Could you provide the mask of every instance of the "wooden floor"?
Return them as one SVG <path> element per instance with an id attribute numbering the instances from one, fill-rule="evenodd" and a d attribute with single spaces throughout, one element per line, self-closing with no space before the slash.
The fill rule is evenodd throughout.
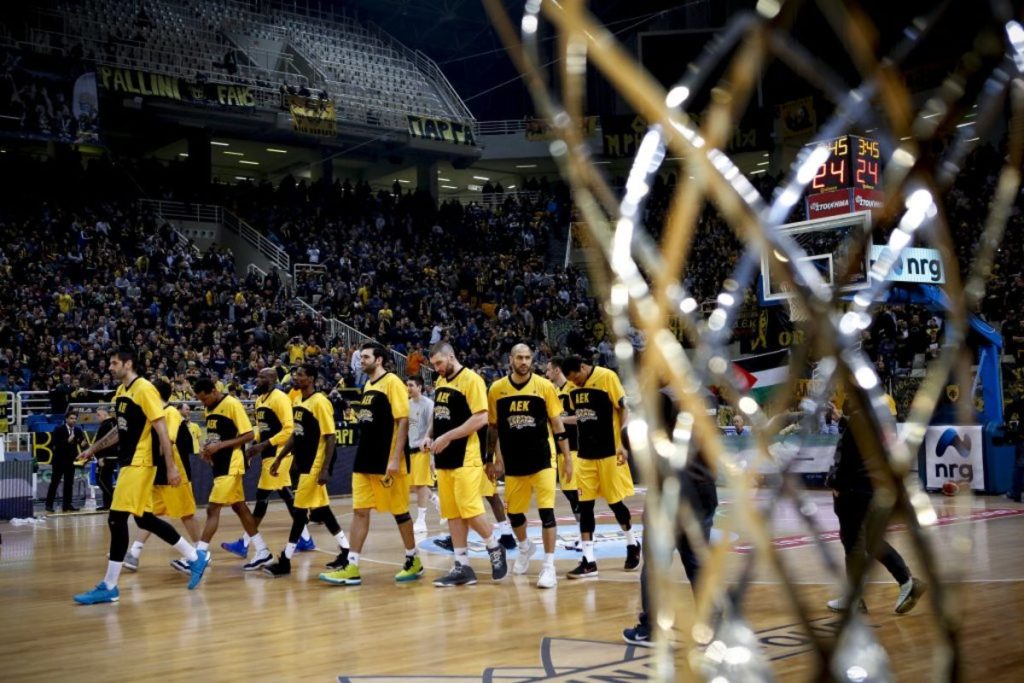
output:
<path id="1" fill-rule="evenodd" d="M 450 556 L 426 553 L 427 579 L 412 585 L 396 585 L 392 579 L 401 559 L 400 541 L 391 518 L 375 514 L 361 567 L 364 586 L 330 587 L 315 580 L 334 543 L 322 527 L 312 527 L 321 551 L 296 555 L 292 577 L 277 579 L 242 573 L 239 560 L 219 549 L 219 542 L 238 537 L 239 523 L 228 512 L 215 542 L 214 563 L 200 590 L 186 591 L 184 577 L 167 567 L 172 551 L 154 538 L 145 550 L 140 573 L 122 575 L 120 604 L 84 607 L 73 604 L 71 594 L 92 587 L 103 576 L 108 537 L 103 514 L 56 515 L 37 527 L 0 524 L 0 680 L 13 681 L 266 680 L 358 681 L 443 680 L 637 680 L 651 651 L 625 646 L 620 631 L 634 622 L 639 602 L 638 575 L 622 572 L 620 559 L 599 559 L 601 580 L 581 584 L 563 579 L 573 560 L 559 561 L 560 582 L 554 591 L 534 588 L 539 561 L 535 559 L 529 575 L 491 584 L 486 560 L 476 560 L 480 585 L 440 591 L 428 582 L 449 568 Z M 966 680 L 1020 681 L 1024 654 L 1024 506 L 992 498 L 937 500 L 942 524 L 932 531 L 940 549 L 969 541 L 974 545 L 967 565 L 942 562 L 941 572 L 950 577 L 963 568 L 961 587 Z M 897 587 L 878 572 L 866 592 L 873 632 L 889 653 L 892 667 L 900 680 L 930 680 L 934 672 L 930 652 L 937 640 L 931 603 L 924 602 L 910 615 L 899 617 L 891 613 Z M 780 680 L 806 680 L 812 667 L 806 641 L 771 574 L 759 568 L 746 599 L 746 615 Z M 801 598 L 817 607 L 815 628 L 826 634 L 837 619 L 823 605 L 835 592 L 812 545 L 804 545 L 793 513 L 780 506 L 772 522 L 784 561 L 798 579 Z M 265 522 L 264 534 L 278 551 L 287 535 L 287 511 L 275 502 Z M 920 563 L 899 529 L 888 536 L 916 571 Z M 815 494 L 824 528 L 836 529 L 826 494 Z M 332 506 L 346 528 L 351 517 L 349 499 L 335 499 Z M 731 506 L 724 491 L 719 519 L 728 521 Z M 730 572 L 736 572 L 745 555 L 730 555 Z M 838 561 L 842 547 L 835 541 L 827 547 Z M 431 510 L 431 537 L 442 532 Z M 685 616 L 691 600 L 687 591 L 681 591 Z M 636 512 L 642 508 L 641 496 L 628 501 Z"/>

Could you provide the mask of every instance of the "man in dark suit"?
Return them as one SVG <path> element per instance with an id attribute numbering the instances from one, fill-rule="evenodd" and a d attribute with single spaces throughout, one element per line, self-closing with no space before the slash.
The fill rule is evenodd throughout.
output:
<path id="1" fill-rule="evenodd" d="M 70 411 L 66 414 L 65 423 L 52 431 L 51 446 L 53 454 L 52 465 L 52 476 L 46 499 L 46 512 L 52 512 L 56 493 L 62 478 L 64 482 L 62 508 L 64 512 L 78 511 L 72 504 L 72 496 L 74 477 L 74 463 L 78 455 L 80 445 L 84 444 L 85 438 L 83 430 L 77 426 L 77 413 Z"/>
<path id="2" fill-rule="evenodd" d="M 118 462 L 118 448 L 116 444 L 96 453 L 97 467 L 97 480 L 102 492 L 102 506 L 96 509 L 104 511 L 109 510 L 113 497 L 113 478 Z M 111 431 L 117 428 L 116 421 L 105 408 L 98 408 L 96 414 L 100 422 L 94 440 L 98 441 Z"/>

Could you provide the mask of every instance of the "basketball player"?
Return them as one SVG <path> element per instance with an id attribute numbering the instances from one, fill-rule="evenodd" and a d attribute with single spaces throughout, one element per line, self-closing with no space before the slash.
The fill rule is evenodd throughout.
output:
<path id="1" fill-rule="evenodd" d="M 426 515 L 428 504 L 431 500 L 437 505 L 437 496 L 429 490 L 436 480 L 430 454 L 423 447 L 432 417 L 433 401 L 423 394 L 423 377 L 415 374 L 407 379 L 406 384 L 409 400 L 409 416 L 408 443 L 410 451 L 410 486 L 417 498 L 417 518 L 413 526 L 414 533 L 427 533 Z"/>
<path id="2" fill-rule="evenodd" d="M 257 375 L 255 391 L 256 442 L 245 450 L 245 456 L 247 464 L 255 457 L 262 457 L 261 475 L 257 487 L 257 501 L 252 515 L 258 529 L 266 514 L 270 495 L 276 491 L 291 515 L 294 496 L 291 489 L 291 457 L 284 459 L 279 475 L 275 476 L 270 473 L 276 450 L 291 437 L 294 426 L 291 402 L 285 393 L 276 387 L 277 373 L 273 368 L 263 368 Z M 251 539 L 247 533 L 234 542 L 221 543 L 223 549 L 243 558 L 247 557 Z M 315 550 L 315 544 L 309 534 L 308 529 L 304 529 L 297 548 L 299 552 Z M 270 562 L 269 553 L 257 567 Z"/>
<path id="3" fill-rule="evenodd" d="M 578 479 L 576 475 L 578 471 L 578 436 L 575 416 L 572 409 L 571 392 L 575 387 L 565 376 L 562 369 L 563 358 L 555 357 L 548 362 L 545 375 L 554 384 L 563 407 L 561 418 L 568 438 L 572 467 L 569 471 L 573 476 L 566 475 L 565 461 L 560 451 L 557 455 L 560 489 L 569 503 L 578 528 L 580 518 L 579 509 L 579 496 Z M 578 531 L 576 540 L 565 544 L 565 549 L 582 552 L 582 545 Z"/>
<path id="4" fill-rule="evenodd" d="M 354 407 L 359 424 L 359 441 L 353 467 L 352 485 L 353 493 L 353 517 L 350 529 L 349 565 L 340 569 L 319 574 L 321 580 L 334 585 L 361 585 L 359 559 L 369 528 L 371 509 L 393 515 L 405 548 L 404 568 L 395 575 L 396 582 L 411 582 L 422 577 L 424 570 L 416 548 L 412 522 L 409 512 L 409 488 L 408 465 L 405 453 L 408 431 L 409 402 L 407 389 L 398 377 L 383 368 L 387 350 L 379 343 L 371 342 L 363 345 L 360 351 L 360 367 L 367 378 L 360 401 Z"/>
<path id="5" fill-rule="evenodd" d="M 572 463 L 567 436 L 561 422 L 562 406 L 552 382 L 533 373 L 533 352 L 527 344 L 515 344 L 510 353 L 511 374 L 493 383 L 488 393 L 490 425 L 497 435 L 494 463 L 487 466 L 492 479 L 504 471 L 509 518 L 518 543 L 518 555 L 513 565 L 513 573 L 519 575 L 527 573 L 535 547 L 527 536 L 526 517 L 532 492 L 536 493 L 538 513 L 541 520 L 545 561 L 536 585 L 540 588 L 553 588 L 557 582 L 554 559 L 557 526 L 554 509 L 556 473 L 554 467 L 552 435 L 562 454 L 568 474 L 572 476 Z"/>
<path id="6" fill-rule="evenodd" d="M 223 394 L 210 378 L 199 378 L 193 385 L 194 394 L 205 407 L 207 432 L 206 441 L 201 451 L 201 457 L 212 465 L 214 480 L 207 507 L 206 522 L 197 548 L 206 551 L 219 526 L 221 508 L 229 505 L 238 517 L 256 549 L 256 558 L 244 566 L 245 571 L 253 571 L 269 561 L 270 552 L 246 503 L 242 480 L 245 472 L 243 446 L 254 438 L 252 425 L 240 401 L 235 397 Z"/>
<path id="7" fill-rule="evenodd" d="M 276 562 L 263 568 L 264 572 L 275 577 L 291 574 L 291 563 L 303 530 L 310 519 L 322 522 L 335 537 L 339 547 L 339 555 L 326 566 L 330 569 L 343 569 L 348 563 L 349 545 L 346 537 L 329 506 L 329 499 L 326 487 L 335 451 L 336 429 L 333 406 L 327 397 L 314 389 L 318 373 L 316 366 L 300 365 L 293 374 L 293 381 L 302 397 L 293 408 L 294 431 L 291 437 L 279 449 L 270 470 L 272 475 L 277 476 L 287 456 L 294 454 L 295 468 L 298 474 L 292 512 L 293 520 L 288 543 Z"/>
<path id="8" fill-rule="evenodd" d="M 170 383 L 164 380 L 158 380 L 153 383 L 163 403 L 163 413 L 176 465 L 181 476 L 181 486 L 168 486 L 166 467 L 158 460 L 151 505 L 151 511 L 156 515 L 180 519 L 185 527 L 192 542 L 198 542 L 201 530 L 195 517 L 196 505 L 191 483 L 190 456 L 194 453 L 191 432 L 183 424 L 182 417 L 178 410 L 168 405 L 172 390 Z M 140 556 L 146 542 L 152 534 L 148 531 L 143 530 L 125 555 L 123 568 L 133 572 L 138 570 Z M 187 564 L 179 560 L 173 566 L 180 571 L 187 572 Z M 159 446 L 154 434 L 154 446 L 157 450 Z"/>
<path id="9" fill-rule="evenodd" d="M 595 499 L 600 495 L 607 501 L 626 537 L 627 555 L 624 565 L 624 571 L 635 571 L 639 568 L 641 548 L 631 529 L 631 515 L 623 500 L 634 492 L 631 476 L 627 465 L 626 453 L 621 440 L 621 429 L 628 418 L 624 391 L 617 375 L 610 370 L 585 363 L 577 356 L 569 356 L 562 363 L 563 372 L 576 387 L 571 391 L 571 400 L 577 422 L 579 445 L 577 474 L 580 491 L 580 529 L 584 556 L 579 566 L 568 573 L 570 579 L 596 579 L 598 572 L 594 551 L 593 534 L 596 527 L 594 512 Z"/>
<path id="10" fill-rule="evenodd" d="M 450 344 L 438 341 L 430 350 L 430 362 L 439 376 L 435 391 L 435 402 L 431 431 L 425 442 L 435 458 L 442 517 L 447 517 L 452 538 L 455 561 L 449 574 L 435 581 L 434 586 L 445 587 L 477 584 L 477 578 L 468 560 L 468 532 L 471 528 L 484 538 L 492 569 L 492 580 L 501 581 L 507 573 L 506 550 L 495 538 L 490 524 L 485 521 L 481 497 L 482 479 L 484 475 L 479 431 L 488 424 L 488 407 L 484 381 L 479 375 L 459 363 Z"/>
<path id="11" fill-rule="evenodd" d="M 153 385 L 137 374 L 135 353 L 126 349 L 112 354 L 108 367 L 111 374 L 120 384 L 115 394 L 115 407 L 118 429 L 95 442 L 80 455 L 87 459 L 113 444 L 118 443 L 121 468 L 108 518 L 111 535 L 107 573 L 94 589 L 74 596 L 74 600 L 81 604 L 95 604 L 119 601 L 118 582 L 129 541 L 128 517 L 133 515 L 139 527 L 157 534 L 163 540 L 177 549 L 190 563 L 190 589 L 198 586 L 209 560 L 208 552 L 199 552 L 176 532 L 171 525 L 146 510 L 151 498 L 157 469 L 154 459 L 152 435 L 156 435 L 159 446 L 159 457 L 164 460 L 168 485 L 177 486 L 181 484 L 181 476 L 174 459 L 159 395 Z"/>

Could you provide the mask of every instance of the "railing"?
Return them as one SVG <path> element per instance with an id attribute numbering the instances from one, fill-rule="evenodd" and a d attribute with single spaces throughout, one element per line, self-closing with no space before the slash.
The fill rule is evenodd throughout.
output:
<path id="1" fill-rule="evenodd" d="M 30 415 L 41 414 L 49 414 L 51 409 L 51 404 L 48 391 L 24 391 L 17 393 L 15 409 L 15 423 L 20 427 L 24 425 L 25 421 Z"/>
<path id="2" fill-rule="evenodd" d="M 25 431 L 19 431 L 15 432 L 10 432 L 3 435 L 4 451 L 5 454 L 15 452 L 31 454 L 33 449 L 33 433 Z"/>
<path id="3" fill-rule="evenodd" d="M 172 201 L 145 199 L 139 199 L 139 206 L 148 209 L 158 216 L 166 219 L 177 220 L 184 220 L 196 222 L 219 223 L 223 222 L 223 208 L 217 205 L 195 204 Z"/>
<path id="4" fill-rule="evenodd" d="M 222 224 L 254 246 L 278 269 L 286 273 L 290 271 L 290 257 L 286 251 L 227 209 L 222 209 L 223 218 Z"/>

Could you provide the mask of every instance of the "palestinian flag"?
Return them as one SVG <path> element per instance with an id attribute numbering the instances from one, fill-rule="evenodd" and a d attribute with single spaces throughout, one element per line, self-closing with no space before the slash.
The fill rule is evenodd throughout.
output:
<path id="1" fill-rule="evenodd" d="M 736 360 L 734 364 L 734 371 L 741 384 L 745 384 L 751 395 L 758 403 L 763 404 L 777 387 L 785 383 L 788 378 L 790 354 L 788 349 L 779 351 L 750 356 Z"/>

